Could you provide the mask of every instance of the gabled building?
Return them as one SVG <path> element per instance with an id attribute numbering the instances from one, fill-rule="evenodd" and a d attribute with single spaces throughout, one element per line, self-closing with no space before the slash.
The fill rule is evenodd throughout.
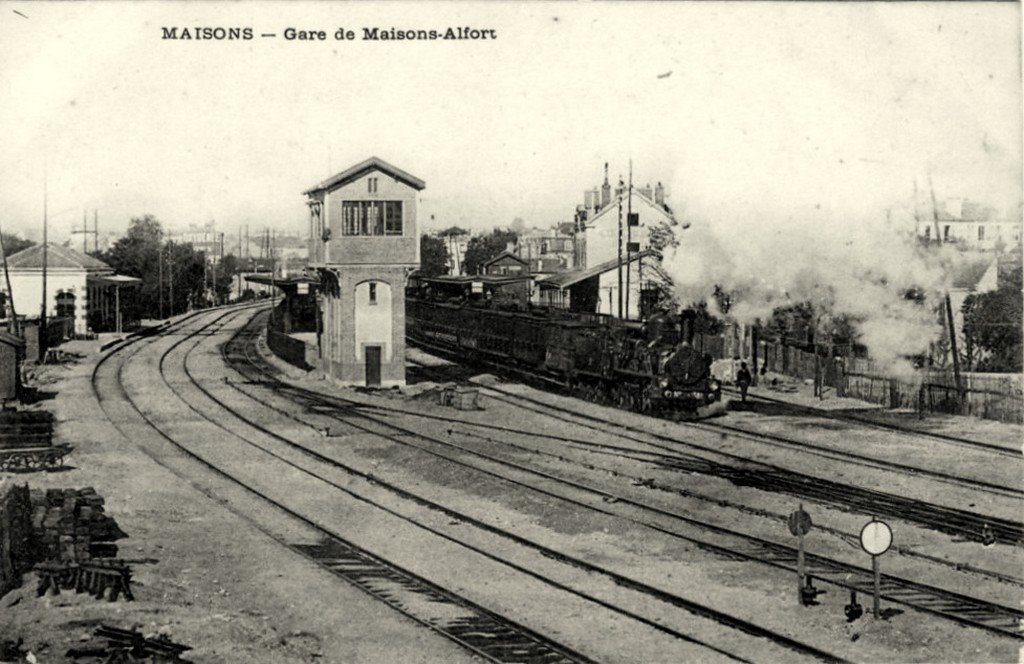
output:
<path id="1" fill-rule="evenodd" d="M 679 224 L 665 201 L 666 195 L 660 181 L 653 189 L 650 185 L 629 187 L 621 181 L 613 190 L 608 180 L 608 167 L 606 163 L 604 182 L 600 190 L 595 188 L 584 193 L 584 204 L 577 207 L 575 261 L 577 267 L 584 269 L 600 265 L 612 260 L 621 260 L 627 258 L 628 254 L 649 249 L 661 250 L 657 242 L 652 242 L 652 236 L 671 230 L 685 229 L 689 224 Z M 635 225 L 629 225 L 629 211 L 635 214 Z"/>
<path id="2" fill-rule="evenodd" d="M 75 334 L 131 329 L 138 324 L 139 318 L 136 302 L 140 279 L 116 274 L 110 266 L 95 258 L 67 246 L 48 244 L 46 252 L 46 317 L 58 317 L 73 318 Z M 15 310 L 19 317 L 39 318 L 42 308 L 43 245 L 34 245 L 8 257 L 8 267 Z M 0 287 L 6 294 L 7 288 L 5 282 Z"/>
<path id="3" fill-rule="evenodd" d="M 657 252 L 646 250 L 621 260 L 613 259 L 589 268 L 559 273 L 537 282 L 538 302 L 540 306 L 567 310 L 579 313 L 597 314 L 637 320 L 649 313 L 659 296 L 670 288 L 671 280 L 660 264 L 660 256 Z M 618 299 L 620 278 L 622 282 L 622 302 Z"/>
<path id="4" fill-rule="evenodd" d="M 502 276 L 519 276 L 528 275 L 530 271 L 528 262 L 516 254 L 509 250 L 505 250 L 482 264 L 482 273 L 487 275 Z"/>
<path id="5" fill-rule="evenodd" d="M 322 322 L 318 341 L 322 371 L 339 383 L 373 386 L 400 386 L 405 384 L 405 306 L 404 291 L 408 275 L 420 265 L 419 238 L 417 223 L 417 198 L 425 182 L 375 156 L 333 176 L 304 192 L 310 212 L 309 265 L 318 272 L 321 297 L 319 305 Z"/>

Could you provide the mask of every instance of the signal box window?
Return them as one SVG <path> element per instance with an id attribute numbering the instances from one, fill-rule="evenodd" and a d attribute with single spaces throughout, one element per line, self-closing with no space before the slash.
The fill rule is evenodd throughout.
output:
<path id="1" fill-rule="evenodd" d="M 342 201 L 342 234 L 348 236 L 366 236 L 403 235 L 402 201 Z"/>

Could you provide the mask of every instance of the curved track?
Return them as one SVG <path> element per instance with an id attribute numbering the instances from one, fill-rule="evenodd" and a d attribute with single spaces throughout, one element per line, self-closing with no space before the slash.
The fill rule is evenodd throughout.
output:
<path id="1" fill-rule="evenodd" d="M 371 415 L 357 402 L 337 397 L 330 397 L 282 383 L 246 349 L 259 333 L 259 325 L 255 323 L 224 347 L 225 357 L 246 379 L 246 384 L 258 383 L 313 411 L 404 445 L 414 445 L 411 441 L 416 439 L 486 458 L 490 461 L 549 482 L 553 482 L 595 495 L 599 500 L 597 504 L 568 498 L 562 493 L 540 488 L 537 481 L 525 482 L 474 467 L 477 471 L 487 473 L 534 491 L 597 511 L 622 517 L 622 513 L 601 506 L 601 502 L 616 503 L 685 522 L 726 537 L 742 540 L 743 544 L 717 545 L 710 541 L 688 538 L 648 520 L 632 520 L 663 533 L 689 540 L 703 547 L 733 557 L 756 561 L 787 569 L 795 568 L 796 551 L 792 548 L 638 503 L 624 496 L 610 494 L 602 490 L 503 460 L 404 428 L 384 420 L 380 415 Z M 1024 614 L 1019 610 L 885 574 L 882 588 L 883 596 L 892 601 L 958 622 L 978 627 L 1018 639 L 1022 639 L 1019 623 Z M 871 585 L 870 570 L 817 556 L 809 556 L 813 576 L 841 587 L 869 593 Z M 233 385 L 237 389 L 271 409 L 274 405 L 254 395 L 242 385 Z M 293 413 L 281 412 L 286 416 L 316 428 Z M 462 463 L 452 457 L 425 450 L 456 463 Z"/>
<path id="2" fill-rule="evenodd" d="M 407 570 L 382 559 L 336 535 L 315 522 L 231 475 L 165 434 L 157 423 L 150 419 L 125 388 L 122 377 L 124 368 L 133 355 L 123 351 L 142 340 L 142 336 L 120 346 L 101 359 L 92 373 L 93 389 L 105 413 L 109 414 L 105 404 L 115 399 L 129 403 L 154 432 L 190 458 L 225 479 L 244 488 L 256 496 L 323 534 L 323 542 L 315 546 L 294 545 L 284 540 L 244 514 L 238 514 L 283 546 L 301 553 L 333 574 L 400 611 L 407 616 L 455 642 L 490 662 L 591 662 L 590 658 L 564 647 L 525 627 L 492 612 Z M 456 610 L 458 618 L 441 621 L 421 609 L 421 603 L 410 600 L 410 596 L 419 596 L 436 606 L 448 606 Z M 159 365 L 163 376 L 164 361 L 171 351 L 227 317 L 238 315 L 238 311 L 230 311 L 184 336 L 160 356 Z M 120 364 L 110 372 L 105 365 L 118 355 L 122 355 Z M 188 324 L 194 316 L 173 323 L 174 329 Z M 127 436 L 116 417 L 110 417 L 111 422 Z M 150 457 L 175 472 L 155 456 Z"/>
<path id="3" fill-rule="evenodd" d="M 719 623 L 765 641 L 768 647 L 785 649 L 793 655 L 800 655 L 826 661 L 837 661 L 836 657 L 779 634 L 764 629 L 727 615 L 719 613 L 676 596 L 632 582 L 632 589 L 644 593 L 649 597 Z M 524 655 L 516 649 L 508 646 L 508 631 L 516 633 L 515 639 L 522 639 L 525 632 L 536 641 L 544 638 L 507 620 L 502 630 L 479 628 L 484 642 L 495 646 L 494 652 L 490 652 L 490 658 L 496 661 L 521 661 Z M 562 587 L 561 590 L 573 593 L 588 601 L 597 603 L 650 627 L 669 634 L 678 639 L 697 644 L 720 656 L 741 660 L 744 659 L 710 644 L 704 643 L 690 635 L 671 628 L 617 606 L 612 605 L 597 598 L 567 587 Z M 332 459 L 317 455 L 313 452 L 275 434 L 246 418 L 245 414 L 236 411 L 225 404 L 219 402 L 222 409 L 232 414 L 234 418 L 261 432 L 264 436 L 273 437 L 294 448 L 300 448 L 308 456 L 315 458 L 320 463 L 343 469 L 350 473 L 355 472 Z M 246 483 L 205 460 L 187 447 L 161 431 L 160 434 L 163 438 L 225 478 L 237 483 Z M 159 362 L 160 370 L 166 381 L 167 369 L 165 361 L 171 352 L 218 321 L 213 321 L 202 328 L 188 334 L 163 353 Z M 114 378 L 117 382 L 120 398 L 129 400 L 140 416 L 147 419 L 151 427 L 157 428 L 157 424 L 147 418 L 144 409 L 134 402 L 118 379 L 126 362 L 122 362 Z M 216 401 L 216 397 L 202 386 L 196 378 L 188 373 L 187 358 L 182 360 L 184 371 L 193 387 L 210 399 Z M 548 642 L 547 646 L 558 653 L 561 658 L 581 661 L 585 661 L 585 657 L 552 643 Z M 533 548 L 557 559 L 559 552 L 544 549 L 540 544 L 519 539 L 517 543 Z M 290 512 L 289 507 L 249 486 L 244 485 L 251 491 L 272 502 L 279 508 Z M 519 568 L 519 572 L 532 575 L 553 586 L 558 585 L 554 580 L 544 578 L 535 570 Z M 97 372 L 94 376 L 97 392 L 107 392 L 109 399 L 109 386 L 99 386 L 106 379 L 98 378 L 101 368 L 97 366 Z M 286 461 L 295 469 L 329 483 L 324 477 L 316 475 L 307 468 Z M 461 514 L 451 514 L 455 517 L 483 528 L 485 524 L 474 522 Z M 297 518 L 301 519 L 323 531 L 323 527 L 298 514 L 291 512 Z M 216 422 L 193 407 L 193 409 L 214 424 L 228 431 L 220 422 Z M 253 446 L 263 448 L 251 440 L 247 440 L 232 432 L 240 440 Z M 395 570 L 393 565 L 388 574 L 405 574 L 406 570 Z M 174 381 L 174 390 L 179 393 L 183 386 Z M 443 591 L 435 586 L 430 592 L 435 595 Z M 267 453 L 283 461 L 283 457 L 264 449 Z M 515 539 L 508 533 L 500 533 L 504 538 Z M 472 545 L 464 542 L 457 542 L 463 546 L 472 549 Z M 514 567 L 512 563 L 505 561 L 499 561 L 507 566 Z M 340 542 L 345 546 L 351 548 L 352 542 Z M 458 541 L 439 532 L 434 534 Z M 449 633 L 439 630 L 450 638 L 456 638 Z M 331 535 L 333 541 L 338 542 L 339 538 L 335 535 Z M 363 502 L 373 502 L 364 497 L 360 497 Z M 379 509 L 388 510 L 382 505 L 376 505 Z M 392 488 L 396 491 L 401 492 L 396 486 Z M 422 524 L 416 524 L 421 527 L 428 528 Z M 487 552 L 477 551 L 483 555 Z M 435 629 L 439 628 L 435 625 L 431 625 Z M 374 482 L 380 483 L 375 477 Z"/>

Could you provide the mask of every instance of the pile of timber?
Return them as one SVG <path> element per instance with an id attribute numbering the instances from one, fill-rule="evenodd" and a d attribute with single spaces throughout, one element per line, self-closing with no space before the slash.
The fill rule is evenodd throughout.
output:
<path id="1" fill-rule="evenodd" d="M 112 550 L 116 553 L 116 546 L 109 544 L 128 536 L 118 526 L 115 520 L 104 512 L 104 500 L 91 486 L 81 489 L 30 489 L 32 539 L 36 548 L 34 557 L 38 560 L 51 560 L 75 562 L 87 560 L 96 555 L 94 548 L 102 549 L 102 555 L 109 556 Z"/>

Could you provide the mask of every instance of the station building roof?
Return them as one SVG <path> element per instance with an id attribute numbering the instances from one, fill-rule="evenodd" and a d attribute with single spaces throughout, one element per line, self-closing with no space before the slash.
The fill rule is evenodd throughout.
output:
<path id="1" fill-rule="evenodd" d="M 55 269 L 95 271 L 113 271 L 109 265 L 93 257 L 69 247 L 48 243 L 46 249 L 46 266 L 48 270 Z M 9 256 L 7 261 L 9 270 L 41 270 L 43 266 L 43 245 L 37 244 Z"/>
<path id="2" fill-rule="evenodd" d="M 577 270 L 559 273 L 537 282 L 542 289 L 563 289 L 618 268 L 621 265 L 627 265 L 651 257 L 661 257 L 658 252 L 648 249 L 633 255 L 629 258 L 613 259 L 584 270 Z M 660 271 L 662 268 L 654 268 Z"/>

